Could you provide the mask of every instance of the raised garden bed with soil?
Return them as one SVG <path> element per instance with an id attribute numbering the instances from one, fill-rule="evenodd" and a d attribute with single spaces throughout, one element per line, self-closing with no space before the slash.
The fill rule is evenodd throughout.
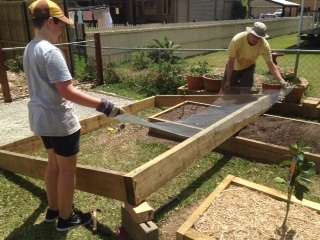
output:
<path id="1" fill-rule="evenodd" d="M 292 145 L 299 139 L 303 140 L 310 148 L 309 153 L 307 153 L 309 160 L 315 162 L 317 166 L 317 171 L 320 171 L 320 143 L 318 140 L 318 136 L 320 136 L 320 124 L 315 122 L 286 118 L 264 114 L 257 118 L 241 130 L 234 136 L 230 138 L 215 149 L 218 151 L 222 150 L 253 158 L 259 160 L 266 161 L 270 163 L 281 163 L 289 153 L 288 146 Z M 178 105 L 155 115 L 149 118 L 150 121 L 170 121 L 174 122 L 183 119 L 187 118 L 204 110 L 208 106 L 203 104 L 190 102 Z M 172 137 L 172 134 L 161 131 L 150 129 L 150 131 L 168 137 Z M 180 136 L 176 136 L 174 137 L 181 138 Z"/>

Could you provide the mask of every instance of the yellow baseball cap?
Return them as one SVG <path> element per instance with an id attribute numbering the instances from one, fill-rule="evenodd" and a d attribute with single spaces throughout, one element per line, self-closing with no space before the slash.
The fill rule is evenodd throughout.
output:
<path id="1" fill-rule="evenodd" d="M 61 9 L 57 4 L 52 1 L 48 0 L 38 0 L 34 2 L 29 6 L 29 8 L 33 19 L 34 18 L 48 18 L 53 17 L 57 18 L 62 21 L 68 24 L 72 25 L 73 23 L 70 19 L 66 17 Z"/>

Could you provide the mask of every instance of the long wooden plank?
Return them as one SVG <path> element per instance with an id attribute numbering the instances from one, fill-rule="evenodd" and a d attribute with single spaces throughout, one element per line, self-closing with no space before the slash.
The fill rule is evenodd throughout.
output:
<path id="1" fill-rule="evenodd" d="M 285 194 L 281 192 L 271 188 L 251 182 L 240 178 L 236 177 L 231 181 L 235 184 L 248 187 L 250 189 L 265 193 L 267 195 L 279 200 L 283 201 L 287 201 L 287 194 Z M 304 199 L 302 201 L 298 200 L 295 196 L 292 196 L 291 201 L 291 202 L 300 204 L 318 211 L 320 210 L 320 204 L 315 202 L 314 202 Z"/>
<path id="2" fill-rule="evenodd" d="M 122 176 L 126 173 L 116 171 L 108 170 L 80 165 L 77 165 L 77 183 L 76 188 L 83 191 L 103 196 L 122 201 L 127 201 L 127 199 L 124 182 L 124 177 Z M 44 158 L 33 157 L 23 154 L 8 152 L 9 151 L 0 150 L 0 168 L 8 171 L 34 178 L 41 180 L 44 180 L 44 175 L 47 164 L 47 160 L 43 159 Z"/>
<path id="3" fill-rule="evenodd" d="M 101 114 L 97 114 L 97 115 L 84 119 L 80 121 L 81 127 L 81 134 L 85 134 L 89 132 L 91 132 L 100 128 L 115 121 L 115 119 L 113 118 L 107 118 L 105 115 Z"/>
<path id="4" fill-rule="evenodd" d="M 273 163 L 278 164 L 286 160 L 291 160 L 287 157 L 290 155 L 290 149 L 280 146 L 266 143 L 258 141 L 237 136 L 238 137 L 232 137 L 230 138 L 219 146 L 218 149 L 242 155 L 250 158 L 257 159 L 265 161 L 269 163 Z M 315 163 L 316 172 L 320 172 L 320 155 L 307 152 L 305 154 L 309 161 Z"/>
<path id="5" fill-rule="evenodd" d="M 186 101 L 192 101 L 200 103 L 213 104 L 221 95 L 175 95 L 158 95 L 160 96 L 156 96 L 155 103 L 155 105 L 156 107 L 167 106 L 171 107 Z M 227 96 L 222 96 L 225 97 Z"/>
<path id="6" fill-rule="evenodd" d="M 182 239 L 185 240 L 214 240 L 214 239 L 200 232 L 199 232 L 192 228 L 190 228 L 185 234 Z"/>
<path id="7" fill-rule="evenodd" d="M 5 150 L 14 152 L 18 153 L 22 153 L 26 154 L 32 152 L 36 149 L 43 147 L 42 141 L 40 137 L 38 136 L 32 136 L 14 142 L 12 143 L 7 144 L 0 147 L 1 150 Z"/>
<path id="8" fill-rule="evenodd" d="M 159 188 L 185 170 L 196 160 L 199 159 L 211 151 L 263 113 L 269 109 L 270 105 L 270 101 L 269 96 L 262 96 L 257 100 L 247 104 L 238 110 L 224 118 L 195 135 L 155 158 L 142 166 L 125 175 L 129 178 L 126 182 L 129 204 L 138 204 L 145 199 Z M 130 178 L 134 181 L 130 183 Z"/>
<path id="9" fill-rule="evenodd" d="M 151 97 L 144 99 L 134 103 L 124 106 L 123 109 L 129 113 L 133 114 L 146 109 L 153 107 L 155 107 L 155 103 L 156 97 Z"/>

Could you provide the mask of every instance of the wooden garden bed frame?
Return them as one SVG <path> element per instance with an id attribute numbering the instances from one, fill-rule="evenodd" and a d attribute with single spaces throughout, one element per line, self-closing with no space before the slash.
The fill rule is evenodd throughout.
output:
<path id="1" fill-rule="evenodd" d="M 212 125 L 141 166 L 128 173 L 93 167 L 80 165 L 77 166 L 77 182 L 76 189 L 128 203 L 133 205 L 137 205 L 141 203 L 149 196 L 180 173 L 184 171 L 195 161 L 204 156 L 269 109 L 269 96 L 262 96 L 258 100 L 248 104 L 242 108 L 218 122 Z M 43 180 L 45 169 L 47 164 L 47 160 L 39 157 L 33 157 L 27 154 L 43 146 L 39 137 L 31 137 L 0 147 L 0 168 L 19 174 L 38 179 Z M 215 100 L 222 96 L 202 95 L 189 95 L 181 96 L 154 96 L 126 106 L 124 108 L 127 112 L 133 114 L 146 109 L 154 107 L 171 107 L 186 101 L 191 101 L 208 104 L 212 104 Z M 97 115 L 81 121 L 83 134 L 90 132 L 116 120 L 106 118 L 102 115 Z M 230 95 L 223 98 L 235 97 Z"/>
<path id="2" fill-rule="evenodd" d="M 177 231 L 177 240 L 194 240 L 198 239 L 207 240 L 212 240 L 212 238 L 198 231 L 193 228 L 194 224 L 198 221 L 201 216 L 210 206 L 214 201 L 224 190 L 228 188 L 233 184 L 239 186 L 243 186 L 248 188 L 252 190 L 258 191 L 274 198 L 281 201 L 287 201 L 287 195 L 276 190 L 236 177 L 232 175 L 228 175 L 192 214 Z M 320 209 L 320 204 L 307 200 L 303 199 L 302 201 L 297 200 L 293 195 L 291 201 L 291 202 L 303 205 L 314 210 L 319 211 Z"/>
<path id="3" fill-rule="evenodd" d="M 144 200 L 165 184 L 184 171 L 194 162 L 218 147 L 232 152 L 236 152 L 248 157 L 267 156 L 266 161 L 280 160 L 288 153 L 288 150 L 277 146 L 232 136 L 255 119 L 269 110 L 270 106 L 270 100 L 268 96 L 262 96 L 256 101 L 249 103 L 240 109 L 214 124 L 206 128 L 160 155 L 128 173 L 83 165 L 77 165 L 77 189 L 83 191 L 106 197 L 124 202 L 124 207 L 121 208 L 122 220 L 122 225 L 126 232 L 130 234 L 130 239 L 149 240 L 158 239 L 158 227 L 152 222 L 154 215 L 154 210 Z M 44 180 L 44 175 L 47 164 L 47 159 L 27 155 L 44 147 L 39 137 L 34 136 L 0 147 L 0 168 L 5 170 L 37 179 Z M 228 98 L 234 98 L 234 96 L 204 95 L 179 95 L 177 96 L 154 96 L 123 107 L 127 113 L 133 114 L 154 107 L 166 107 L 173 108 L 177 105 L 190 101 L 205 106 L 212 105 L 219 97 Z M 97 115 L 81 121 L 82 134 L 91 132 L 115 121 L 115 119 L 109 119 L 102 115 Z M 307 154 L 310 161 L 315 162 L 317 171 L 320 171 L 319 155 Z M 315 104 L 311 104 L 313 110 Z M 234 147 L 241 146 L 241 148 Z"/>
<path id="4" fill-rule="evenodd" d="M 217 145 L 216 149 L 233 153 L 243 156 L 271 163 L 278 164 L 286 160 L 288 155 L 290 155 L 290 150 L 286 147 L 281 146 L 262 142 L 237 136 L 231 136 L 231 137 L 218 146 Z M 164 111 L 149 117 L 149 122 L 170 122 L 160 117 L 163 116 L 162 115 L 171 111 L 184 105 L 190 104 L 194 104 L 205 107 L 209 104 L 198 103 L 190 101 L 186 101 L 168 109 Z M 177 135 L 173 133 L 153 128 L 150 128 L 149 131 L 154 133 L 173 138 L 185 140 L 186 137 Z M 320 155 L 312 153 L 306 152 L 305 154 L 310 161 L 315 163 L 316 172 L 320 172 Z M 298 122 L 302 122 L 306 123 L 306 121 L 300 120 L 291 119 L 283 117 L 276 116 L 272 116 L 274 118 L 279 118 L 286 119 L 292 121 Z M 188 128 L 198 130 L 204 130 L 200 128 L 192 126 L 187 126 Z M 315 124 L 319 125 L 319 123 L 309 122 L 307 123 L 311 124 Z M 263 114 L 267 116 L 271 116 L 267 114 Z"/>

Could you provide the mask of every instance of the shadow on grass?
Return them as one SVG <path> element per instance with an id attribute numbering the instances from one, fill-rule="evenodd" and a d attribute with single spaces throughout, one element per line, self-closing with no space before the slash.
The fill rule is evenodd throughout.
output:
<path id="1" fill-rule="evenodd" d="M 44 222 L 37 223 L 39 216 L 46 211 L 47 207 L 46 193 L 45 190 L 35 185 L 31 182 L 16 174 L 3 170 L 2 173 L 5 178 L 9 181 L 14 183 L 21 188 L 30 192 L 32 195 L 41 200 L 41 203 L 25 221 L 11 232 L 7 237 L 1 236 L 6 240 L 26 240 L 57 239 L 59 240 L 66 239 L 68 232 L 60 232 L 56 231 L 56 227 L 55 223 L 50 223 Z M 100 239 L 118 239 L 116 234 L 112 230 L 105 226 L 98 224 L 98 232 L 94 234 L 100 236 Z M 12 212 L 12 214 L 19 214 L 19 209 L 21 215 L 26 214 L 21 207 L 17 206 L 17 212 Z M 92 231 L 92 228 L 90 225 L 86 227 L 89 231 Z"/>
<path id="2" fill-rule="evenodd" d="M 299 49 L 304 50 L 320 50 L 320 40 L 318 39 L 313 39 L 315 40 L 305 41 L 300 42 L 300 46 Z M 286 49 L 290 50 L 294 49 L 298 49 L 297 43 L 293 45 L 289 46 L 284 49 Z"/>
<path id="3" fill-rule="evenodd" d="M 155 221 L 156 221 L 162 217 L 165 213 L 169 212 L 175 208 L 176 208 L 179 203 L 184 201 L 198 189 L 214 175 L 216 174 L 231 160 L 232 156 L 227 154 L 225 154 L 218 160 L 216 164 L 205 172 L 203 173 L 196 179 L 186 188 L 179 193 L 176 197 L 155 211 Z"/>
<path id="4" fill-rule="evenodd" d="M 315 39 L 311 41 L 304 41 L 302 44 L 301 42 L 300 49 L 309 50 L 320 50 L 320 39 Z"/>

